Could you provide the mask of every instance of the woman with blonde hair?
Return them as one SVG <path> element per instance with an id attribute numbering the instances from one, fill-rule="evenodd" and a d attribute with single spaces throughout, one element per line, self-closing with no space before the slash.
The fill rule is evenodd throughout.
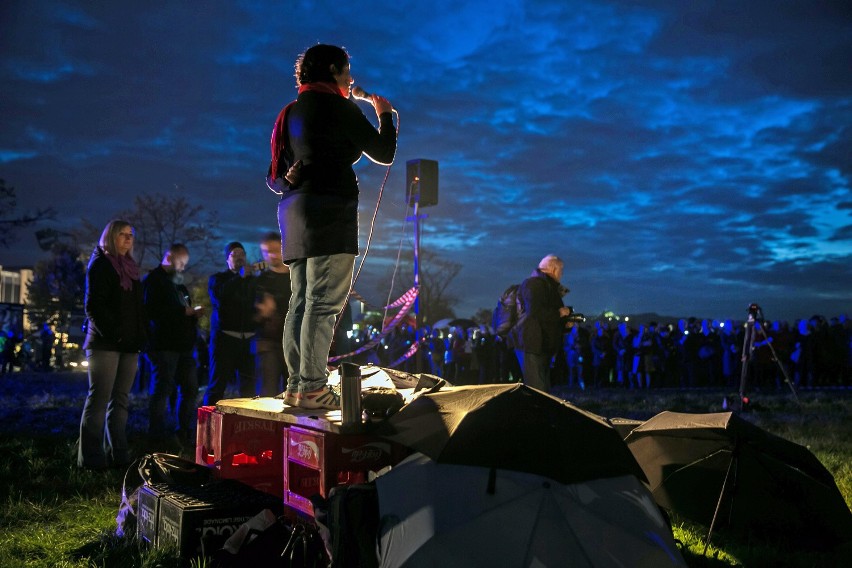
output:
<path id="1" fill-rule="evenodd" d="M 86 316 L 86 338 L 83 345 L 88 361 L 89 387 L 81 418 L 77 465 L 89 469 L 101 469 L 124 466 L 131 461 L 126 434 L 129 405 L 129 394 L 135 378 L 139 353 L 145 342 L 145 319 L 143 311 L 143 296 L 138 266 L 132 256 L 135 231 L 128 221 L 112 220 L 105 228 L 88 264 L 86 276 L 85 310 Z"/>

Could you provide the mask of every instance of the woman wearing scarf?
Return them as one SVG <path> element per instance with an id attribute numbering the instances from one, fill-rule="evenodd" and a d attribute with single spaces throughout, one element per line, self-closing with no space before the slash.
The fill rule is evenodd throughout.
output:
<path id="1" fill-rule="evenodd" d="M 352 166 L 364 153 L 376 163 L 387 165 L 393 161 L 396 149 L 396 132 L 393 125 L 391 104 L 383 97 L 370 95 L 380 125 L 378 131 L 349 97 L 352 80 L 348 53 L 336 46 L 318 44 L 306 50 L 297 60 L 295 67 L 299 96 L 280 113 L 272 135 L 272 162 L 267 182 L 281 192 L 278 215 L 282 238 L 282 259 L 290 268 L 292 294 L 285 322 L 284 346 L 285 358 L 290 373 L 285 399 L 285 403 L 311 409 L 339 409 L 339 394 L 327 388 L 327 362 L 337 314 L 342 310 L 350 289 L 355 257 L 358 253 L 358 183 Z"/>
<path id="2" fill-rule="evenodd" d="M 129 394 L 135 378 L 139 353 L 145 341 L 145 318 L 143 312 L 143 298 L 138 266 L 132 256 L 135 232 L 128 222 L 114 219 L 105 228 L 88 264 L 86 279 L 85 310 L 87 318 L 84 347 L 88 361 L 89 389 L 82 413 L 77 463 L 80 468 L 95 469 L 123 466 L 131 462 L 126 434 L 129 405 Z"/>

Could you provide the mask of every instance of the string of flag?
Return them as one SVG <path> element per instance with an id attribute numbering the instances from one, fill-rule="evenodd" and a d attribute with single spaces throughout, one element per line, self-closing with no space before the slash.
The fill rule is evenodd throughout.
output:
<path id="1" fill-rule="evenodd" d="M 357 349 L 349 353 L 328 358 L 329 362 L 333 362 L 360 354 L 376 347 L 381 341 L 385 337 L 397 326 L 410 311 L 414 304 L 419 292 L 418 288 L 414 286 L 386 308 L 401 306 L 399 310 L 392 320 L 383 326 L 381 333 Z"/>

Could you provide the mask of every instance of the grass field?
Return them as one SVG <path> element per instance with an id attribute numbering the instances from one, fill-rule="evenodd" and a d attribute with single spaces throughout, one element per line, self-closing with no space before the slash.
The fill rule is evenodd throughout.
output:
<path id="1" fill-rule="evenodd" d="M 71 456 L 86 386 L 84 375 L 15 375 L 0 377 L 0 564 L 0 568 L 37 567 L 178 567 L 182 564 L 167 551 L 142 549 L 133 538 L 116 538 L 114 533 L 124 471 L 89 472 L 76 469 Z M 753 408 L 746 416 L 749 421 L 771 432 L 809 448 L 834 476 L 848 507 L 852 502 L 852 391 L 837 389 L 799 392 L 799 405 L 788 392 L 755 393 Z M 825 551 L 802 550 L 795 542 L 776 543 L 744 542 L 716 532 L 706 556 L 702 555 L 707 528 L 672 517 L 673 531 L 689 567 L 743 566 L 752 567 L 772 566 L 807 567 L 852 566 L 851 550 Z M 586 410 L 605 416 L 644 420 L 663 410 L 700 413 L 721 411 L 724 398 L 733 394 L 717 390 L 640 392 L 605 390 L 596 392 L 564 391 L 563 397 Z M 146 395 L 134 394 L 129 429 L 134 449 L 144 453 Z"/>

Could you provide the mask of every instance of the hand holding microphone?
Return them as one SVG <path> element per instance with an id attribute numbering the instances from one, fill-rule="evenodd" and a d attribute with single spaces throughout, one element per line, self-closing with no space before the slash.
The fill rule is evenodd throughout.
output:
<path id="1" fill-rule="evenodd" d="M 354 86 L 351 91 L 353 97 L 360 100 L 368 101 L 373 105 L 377 115 L 378 116 L 386 112 L 393 112 L 394 110 L 390 102 L 385 98 L 378 95 L 367 93 L 364 89 L 359 86 Z"/>

